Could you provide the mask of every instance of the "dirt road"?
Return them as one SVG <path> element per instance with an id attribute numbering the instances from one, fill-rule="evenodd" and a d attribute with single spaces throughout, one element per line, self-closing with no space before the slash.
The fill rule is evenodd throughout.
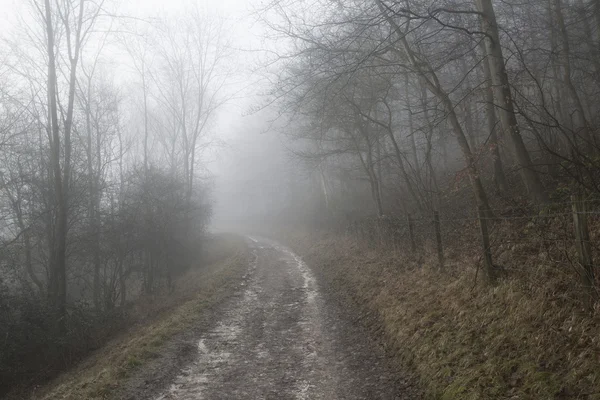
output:
<path id="1" fill-rule="evenodd" d="M 250 244 L 254 258 L 244 282 L 244 289 L 225 306 L 219 321 L 213 329 L 198 338 L 198 354 L 194 361 L 185 367 L 171 385 L 158 395 L 154 400 L 221 399 L 321 399 L 325 400 L 346 399 L 415 399 L 405 381 L 387 366 L 382 351 L 371 343 L 367 334 L 346 319 L 336 308 L 325 300 L 308 266 L 295 254 L 285 247 L 266 239 L 250 237 Z"/>

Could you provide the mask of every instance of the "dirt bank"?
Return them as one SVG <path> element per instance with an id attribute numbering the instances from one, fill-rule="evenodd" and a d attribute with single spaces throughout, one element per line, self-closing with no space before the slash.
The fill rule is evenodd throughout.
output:
<path id="1" fill-rule="evenodd" d="M 416 265 L 415 261 L 394 252 L 371 249 L 335 235 L 313 235 L 288 235 L 286 240 L 312 267 L 318 277 L 338 301 L 354 312 L 368 328 L 384 341 L 388 352 L 403 369 L 407 364 L 416 372 L 429 397 L 447 399 L 600 399 L 600 374 L 597 367 L 600 354 L 600 324 L 598 312 L 591 315 L 578 308 L 578 302 L 566 296 L 558 296 L 565 281 L 530 266 L 531 280 L 505 278 L 495 287 L 486 287 L 475 282 L 475 267 L 467 265 L 440 273 L 431 265 Z M 533 279 L 537 276 L 546 276 L 545 280 Z"/>
<path id="2" fill-rule="evenodd" d="M 192 359 L 195 349 L 194 340 L 200 333 L 212 327 L 226 301 L 238 290 L 248 267 L 250 254 L 244 237 L 229 235 L 215 238 L 203 266 L 191 271 L 176 282 L 175 288 L 177 292 L 165 297 L 157 297 L 151 306 L 145 301 L 140 307 L 152 307 L 150 310 L 138 310 L 148 316 L 136 322 L 132 327 L 52 382 L 34 390 L 33 394 L 21 395 L 15 394 L 12 399 L 23 398 L 52 400 L 113 399 L 147 399 L 174 379 L 181 366 Z"/>

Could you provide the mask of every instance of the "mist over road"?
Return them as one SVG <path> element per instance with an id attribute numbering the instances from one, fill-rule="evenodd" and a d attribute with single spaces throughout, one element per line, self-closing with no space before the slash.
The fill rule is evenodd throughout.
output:
<path id="1" fill-rule="evenodd" d="M 349 322 L 335 307 L 326 302 L 309 267 L 292 251 L 272 241 L 254 237 L 249 239 L 254 259 L 244 282 L 244 288 L 226 307 L 221 319 L 211 331 L 198 338 L 198 356 L 190 365 L 185 366 L 177 378 L 156 400 L 183 399 L 402 399 L 414 398 L 403 388 L 404 382 L 387 367 L 381 350 L 370 342 L 366 333 Z"/>

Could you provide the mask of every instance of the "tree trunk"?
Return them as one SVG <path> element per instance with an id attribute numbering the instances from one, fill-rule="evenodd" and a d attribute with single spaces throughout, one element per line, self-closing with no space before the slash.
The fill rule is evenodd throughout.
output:
<path id="1" fill-rule="evenodd" d="M 408 115 L 409 125 L 409 138 L 411 147 L 412 155 L 413 169 L 416 177 L 420 180 L 420 167 L 418 157 L 416 142 L 416 133 L 414 127 L 413 114 L 409 96 L 409 84 L 408 73 L 405 76 L 405 83 L 406 107 Z"/>
<path id="2" fill-rule="evenodd" d="M 417 208 L 422 211 L 422 203 L 409 175 L 404 164 L 403 156 L 393 131 L 392 128 L 392 110 L 389 104 L 386 99 L 383 99 L 382 102 L 386 107 L 388 112 L 388 120 L 387 125 L 383 126 L 391 142 L 393 147 L 396 160 L 402 176 L 404 180 L 410 195 L 413 199 Z"/>
<path id="3" fill-rule="evenodd" d="M 319 175 L 319 179 L 321 184 L 321 188 L 323 196 L 324 201 L 325 209 L 329 214 L 330 210 L 330 205 L 329 192 L 327 186 L 325 175 L 324 173 L 321 165 L 319 165 L 318 168 Z"/>
<path id="4" fill-rule="evenodd" d="M 48 296 L 53 311 L 58 333 L 64 333 L 66 329 L 66 248 L 67 216 L 66 195 L 63 191 L 67 185 L 63 185 L 60 159 L 61 149 L 56 88 L 57 80 L 54 35 L 53 22 L 50 1 L 45 0 L 45 18 L 47 41 L 48 67 L 48 86 L 49 116 L 51 127 L 51 152 L 50 161 L 52 166 L 55 202 L 57 209 L 57 215 L 54 230 L 54 245 L 51 252 Z"/>
<path id="5" fill-rule="evenodd" d="M 482 61 L 485 83 L 485 95 L 487 128 L 489 133 L 489 140 L 491 152 L 493 159 L 493 168 L 494 184 L 498 192 L 506 192 L 508 187 L 499 148 L 499 144 L 497 132 L 497 122 L 494 103 L 494 92 L 491 73 L 489 64 L 489 60 L 486 54 L 485 45 L 482 43 L 481 45 L 485 59 Z"/>
<path id="6" fill-rule="evenodd" d="M 89 183 L 88 181 L 89 199 L 88 210 L 89 226 L 91 237 L 91 243 L 93 258 L 92 264 L 93 270 L 93 301 L 95 309 L 100 311 L 102 307 L 101 296 L 100 267 L 98 223 L 97 216 L 97 197 L 98 183 L 96 178 L 97 174 L 94 170 L 94 154 L 92 150 L 92 133 L 93 129 L 91 119 L 92 119 L 91 100 L 92 95 L 91 90 L 92 80 L 90 75 L 87 82 L 87 98 L 84 99 L 85 105 L 86 124 L 87 136 L 86 150 L 88 175 Z"/>
<path id="7" fill-rule="evenodd" d="M 376 147 L 376 154 L 377 158 L 376 165 L 377 166 L 376 171 L 377 176 L 378 180 L 378 189 L 380 200 L 381 198 L 383 202 L 383 186 L 382 163 L 381 140 L 381 138 L 378 134 L 377 138 Z"/>
<path id="8" fill-rule="evenodd" d="M 594 4 L 594 8 L 593 13 L 594 11 L 594 17 L 596 24 L 596 33 L 597 37 L 596 37 L 599 55 L 600 53 L 600 0 L 592 0 Z"/>
<path id="9" fill-rule="evenodd" d="M 123 307 L 126 305 L 127 299 L 127 293 L 126 278 L 123 266 L 124 262 L 121 258 L 121 260 L 119 260 L 119 268 L 118 272 L 119 274 L 120 302 L 120 306 Z"/>
<path id="10" fill-rule="evenodd" d="M 464 131 L 457 116 L 454 105 L 448 95 L 440 84 L 437 74 L 428 63 L 418 58 L 412 49 L 404 33 L 400 27 L 389 15 L 381 0 L 375 0 L 377 4 L 387 21 L 397 34 L 404 50 L 404 55 L 408 60 L 415 72 L 420 76 L 422 81 L 433 94 L 437 96 L 442 103 L 447 113 L 456 138 L 463 154 L 469 175 L 470 182 L 473 189 L 477 205 L 486 210 L 486 215 L 491 218 L 492 214 L 484 187 L 481 181 L 479 173 L 470 147 Z"/>
<path id="11" fill-rule="evenodd" d="M 597 47 L 594 42 L 594 38 L 592 26 L 590 24 L 590 15 L 586 11 L 586 6 L 583 0 L 577 0 L 578 16 L 583 26 L 586 44 L 588 50 L 591 55 L 592 62 L 594 67 L 595 77 L 596 82 L 600 77 L 600 55 Z"/>
<path id="12" fill-rule="evenodd" d="M 149 136 L 148 115 L 148 100 L 146 83 L 145 68 L 145 63 L 142 68 L 143 68 L 142 73 L 143 97 L 144 128 L 143 154 L 144 172 L 146 176 L 148 172 L 148 140 Z"/>
<path id="13" fill-rule="evenodd" d="M 428 133 L 426 135 L 427 146 L 425 156 L 426 165 L 428 170 L 427 179 L 428 190 L 434 194 L 431 201 L 432 206 L 432 210 L 439 209 L 439 187 L 435 171 L 432 160 L 433 139 L 434 133 L 433 124 L 429 115 L 429 104 L 426 85 L 421 85 L 421 98 L 422 106 Z"/>
<path id="14" fill-rule="evenodd" d="M 469 68 L 466 63 L 464 57 L 460 61 L 460 66 L 461 68 L 460 73 L 465 77 L 464 80 L 466 84 L 466 92 L 469 94 L 462 100 L 464 115 L 465 115 L 464 122 L 464 129 L 468 138 L 471 149 L 476 151 L 479 146 L 479 142 L 474 128 L 474 119 L 470 95 L 473 91 L 470 76 L 469 77 L 470 72 Z"/>
<path id="15" fill-rule="evenodd" d="M 378 216 L 383 216 L 384 214 L 382 200 L 381 198 L 380 185 L 375 168 L 375 165 L 373 161 L 373 149 L 368 137 L 365 137 L 366 142 L 368 147 L 366 165 L 369 178 L 371 186 L 372 194 L 374 200 L 377 208 Z"/>
<path id="16" fill-rule="evenodd" d="M 372 197 L 377 210 L 378 216 L 383 216 L 384 214 L 379 188 L 379 184 L 372 157 L 373 147 L 366 129 L 362 124 L 360 120 L 360 115 L 357 115 L 357 120 L 358 131 L 365 141 L 367 148 L 366 161 L 361 152 L 361 147 L 358 141 L 351 132 L 350 135 L 355 144 L 358 156 L 369 180 Z"/>
<path id="17" fill-rule="evenodd" d="M 582 147 L 582 152 L 588 152 L 595 144 L 581 99 L 571 77 L 571 54 L 568 34 L 562 10 L 562 4 L 561 0 L 553 0 L 554 10 L 562 44 L 559 54 L 562 61 L 563 81 L 566 86 L 576 110 L 577 122 L 574 131 L 582 130 L 581 136 L 585 142 Z"/>
<path id="18" fill-rule="evenodd" d="M 439 95 L 446 109 L 452 127 L 466 162 L 469 173 L 469 178 L 479 207 L 485 211 L 486 216 L 490 218 L 492 217 L 487 196 L 480 177 L 475 161 L 475 159 L 470 148 L 469 143 L 456 114 L 454 110 L 454 107 L 449 97 L 444 93 L 439 92 Z"/>
<path id="19" fill-rule="evenodd" d="M 547 196 L 538 173 L 534 170 L 530 155 L 524 143 L 516 117 L 510 85 L 504 62 L 503 52 L 500 43 L 500 37 L 494 10 L 491 0 L 475 0 L 478 8 L 482 15 L 481 21 L 482 29 L 486 34 L 484 41 L 494 88 L 495 97 L 498 102 L 500 118 L 503 128 L 510 138 L 516 159 L 519 164 L 521 177 L 530 195 L 535 202 L 547 202 Z"/>

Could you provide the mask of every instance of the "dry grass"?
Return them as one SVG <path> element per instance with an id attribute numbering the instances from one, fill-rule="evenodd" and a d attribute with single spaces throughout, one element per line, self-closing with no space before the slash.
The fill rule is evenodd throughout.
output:
<path id="1" fill-rule="evenodd" d="M 214 244 L 210 257 L 211 264 L 203 268 L 190 271 L 177 282 L 176 286 L 179 294 L 154 300 L 156 310 L 154 318 L 142 318 L 138 324 L 110 342 L 73 369 L 45 387 L 38 390 L 32 398 L 48 400 L 53 399 L 109 399 L 111 394 L 134 370 L 143 366 L 145 362 L 157 356 L 162 346 L 174 335 L 189 328 L 197 321 L 204 310 L 226 298 L 237 286 L 247 266 L 247 248 L 243 238 L 228 236 L 219 238 Z M 151 314 L 151 307 L 140 305 L 137 311 Z"/>
<path id="2" fill-rule="evenodd" d="M 452 399 L 600 399 L 600 314 L 598 309 L 593 315 L 583 312 L 573 277 L 540 262 L 537 253 L 533 253 L 518 275 L 509 275 L 492 289 L 474 283 L 475 269 L 472 262 L 442 273 L 434 272 L 433 263 L 426 257 L 420 268 L 415 267 L 414 261 L 389 252 L 370 250 L 346 239 L 327 235 L 317 238 L 313 235 L 295 236 L 290 240 L 342 300 L 352 304 L 372 328 L 380 333 L 398 361 L 413 367 L 431 398 Z M 468 249 L 460 249 L 464 260 L 469 260 Z"/>

